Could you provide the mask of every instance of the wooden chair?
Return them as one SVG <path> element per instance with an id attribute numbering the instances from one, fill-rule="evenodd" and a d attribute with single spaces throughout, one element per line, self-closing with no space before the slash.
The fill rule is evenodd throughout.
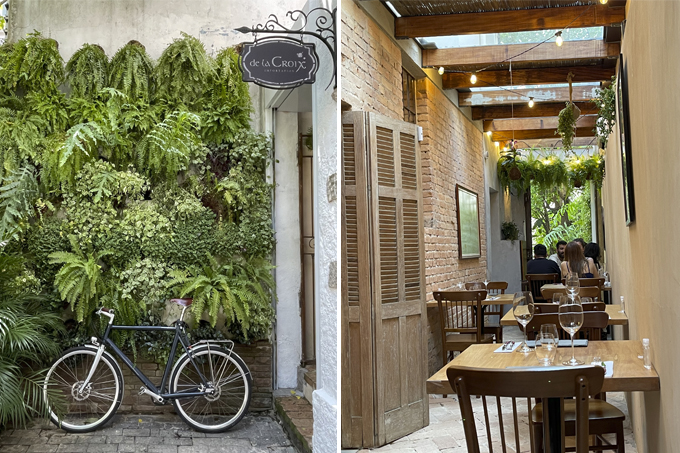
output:
<path id="1" fill-rule="evenodd" d="M 526 435 L 520 435 L 517 407 L 517 402 L 527 401 L 527 407 L 531 408 L 531 398 L 560 398 L 560 407 L 567 406 L 567 402 L 563 398 L 574 397 L 569 405 L 573 420 L 570 426 L 576 431 L 576 453 L 584 453 L 588 452 L 589 432 L 588 413 L 593 400 L 588 397 L 600 392 L 604 378 L 604 368 L 594 366 L 581 368 L 543 369 L 539 367 L 528 369 L 490 369 L 451 367 L 447 369 L 447 375 L 450 385 L 457 393 L 462 416 L 468 453 L 480 453 L 479 438 L 483 433 L 476 430 L 476 418 L 482 420 L 481 414 L 475 418 L 470 395 L 480 395 L 482 399 L 487 440 L 491 451 L 491 444 L 500 442 L 504 452 L 509 444 L 512 449 L 512 441 L 514 436 L 515 451 L 526 451 L 520 449 L 520 439 L 526 439 Z M 513 423 L 507 423 L 507 427 L 514 426 L 514 433 L 508 428 L 507 444 L 501 404 L 501 397 L 511 398 L 512 406 Z M 491 431 L 487 401 L 487 396 L 495 397 L 497 409 L 499 435 Z M 547 411 L 541 411 L 541 428 L 546 427 L 545 434 L 541 433 L 540 440 L 549 439 L 548 430 L 549 423 L 561 423 L 561 420 L 551 420 Z M 534 428 L 539 425 L 532 425 L 529 432 L 532 449 L 537 440 Z M 563 452 L 565 443 L 564 435 L 570 431 L 565 429 L 563 424 L 561 442 Z"/>
<path id="2" fill-rule="evenodd" d="M 601 331 L 608 326 L 609 317 L 607 313 L 603 311 L 584 311 L 584 322 L 574 338 L 588 339 L 590 341 L 597 341 L 601 340 Z M 527 325 L 526 330 L 528 339 L 534 340 L 536 335 L 540 330 L 541 325 L 546 324 L 556 324 L 561 338 L 566 339 L 570 338 L 560 326 L 558 312 L 550 313 L 535 314 Z M 518 324 L 521 330 L 521 325 Z"/>
<path id="3" fill-rule="evenodd" d="M 535 314 L 558 313 L 559 304 L 551 303 L 535 303 Z M 589 311 L 605 311 L 605 302 L 597 301 L 599 302 L 588 302 L 582 304 L 584 312 Z"/>
<path id="4" fill-rule="evenodd" d="M 579 292 L 579 296 L 584 297 L 589 297 L 595 300 L 595 298 L 601 300 L 601 289 L 595 286 L 589 286 L 587 287 L 580 287 Z M 549 289 L 545 288 L 542 292 L 547 303 L 548 302 L 552 302 L 553 295 L 559 293 L 567 295 L 567 288 Z"/>
<path id="5" fill-rule="evenodd" d="M 560 282 L 560 274 L 526 274 L 528 285 L 533 295 L 535 301 L 545 301 L 541 293 L 541 287 L 546 284 L 554 284 Z"/>
<path id="6" fill-rule="evenodd" d="M 579 283 L 581 287 L 585 287 L 596 286 L 600 288 L 601 290 L 604 286 L 604 283 L 605 279 L 601 277 L 596 277 L 592 278 L 579 278 Z M 566 279 L 562 278 L 561 280 L 562 284 L 565 284 Z"/>
<path id="7" fill-rule="evenodd" d="M 442 343 L 443 365 L 448 364 L 448 352 L 462 352 L 472 344 L 491 343 L 494 335 L 483 333 L 483 323 L 482 302 L 486 297 L 486 291 L 461 291 L 441 292 L 437 291 L 432 294 L 439 305 L 440 322 L 442 337 Z"/>
<path id="8" fill-rule="evenodd" d="M 502 343 L 503 341 L 503 327 L 500 323 L 500 320 L 504 314 L 502 310 L 502 305 L 486 305 L 484 308 L 484 316 L 498 316 L 498 322 L 491 323 L 487 320 L 485 320 L 484 327 L 484 333 L 490 333 L 496 335 L 497 342 Z M 504 294 L 508 286 L 508 282 L 495 281 L 497 282 L 488 282 L 487 287 L 487 297 Z M 471 290 L 474 283 L 466 283 L 465 285 L 467 290 Z"/>

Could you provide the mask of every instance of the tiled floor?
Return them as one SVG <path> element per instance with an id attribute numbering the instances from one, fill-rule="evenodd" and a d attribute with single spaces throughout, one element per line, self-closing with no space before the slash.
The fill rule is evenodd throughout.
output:
<path id="1" fill-rule="evenodd" d="M 432 452 L 461 453 L 467 452 L 460 410 L 456 395 L 449 395 L 445 399 L 440 395 L 430 395 L 430 425 L 424 428 L 383 447 L 371 450 L 375 452 L 387 451 L 391 453 L 428 453 Z M 512 408 L 510 400 L 502 402 L 502 413 L 509 453 L 516 453 L 514 445 L 514 430 L 512 426 Z M 519 430 L 520 434 L 520 452 L 530 452 L 526 402 L 522 403 L 518 401 L 518 414 L 520 414 Z M 473 400 L 481 451 L 488 451 L 488 443 L 485 428 L 482 398 Z M 494 451 L 502 451 L 499 437 L 497 412 L 495 404 L 489 408 L 490 423 L 492 430 L 492 446 Z M 626 453 L 638 453 L 629 421 L 625 420 L 624 425 L 626 444 Z M 624 393 L 607 393 L 607 401 L 615 405 L 628 416 Z M 506 327 L 503 334 L 505 340 L 522 340 L 522 335 L 518 328 Z"/>

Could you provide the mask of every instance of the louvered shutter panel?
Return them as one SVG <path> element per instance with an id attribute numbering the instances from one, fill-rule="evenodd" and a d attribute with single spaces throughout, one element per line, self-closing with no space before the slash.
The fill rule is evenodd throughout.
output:
<path id="1" fill-rule="evenodd" d="M 426 392 L 427 366 L 423 230 L 420 167 L 415 125 L 372 114 L 350 112 L 343 115 L 343 184 L 342 223 L 343 245 L 342 348 L 342 448 L 355 448 L 383 445 L 421 428 L 429 423 L 428 397 Z M 364 438 L 359 442 L 359 417 Z M 370 415 L 372 424 L 366 420 Z"/>

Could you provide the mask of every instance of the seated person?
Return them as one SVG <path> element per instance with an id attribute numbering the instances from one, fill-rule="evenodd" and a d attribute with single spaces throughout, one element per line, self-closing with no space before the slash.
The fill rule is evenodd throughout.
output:
<path id="1" fill-rule="evenodd" d="M 561 269 L 562 277 L 565 278 L 569 273 L 574 272 L 578 274 L 580 278 L 592 278 L 599 273 L 592 259 L 593 258 L 586 258 L 583 249 L 579 243 L 572 241 L 567 246 L 565 250 L 565 258 L 561 265 Z"/>
<path id="2" fill-rule="evenodd" d="M 534 259 L 529 261 L 527 265 L 527 274 L 560 274 L 560 266 L 553 261 L 546 258 L 547 254 L 547 250 L 545 246 L 541 244 L 537 244 L 534 248 Z"/>
<path id="3" fill-rule="evenodd" d="M 561 240 L 557 242 L 556 251 L 556 253 L 548 257 L 548 259 L 555 261 L 558 265 L 559 266 L 564 258 L 564 251 L 568 242 Z"/>

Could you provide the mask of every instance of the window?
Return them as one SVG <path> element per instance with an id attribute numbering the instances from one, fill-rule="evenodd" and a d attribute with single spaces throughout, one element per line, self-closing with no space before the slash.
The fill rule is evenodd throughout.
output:
<path id="1" fill-rule="evenodd" d="M 405 122 L 416 123 L 415 93 L 415 78 L 402 67 L 402 80 L 403 102 L 403 118 Z"/>

